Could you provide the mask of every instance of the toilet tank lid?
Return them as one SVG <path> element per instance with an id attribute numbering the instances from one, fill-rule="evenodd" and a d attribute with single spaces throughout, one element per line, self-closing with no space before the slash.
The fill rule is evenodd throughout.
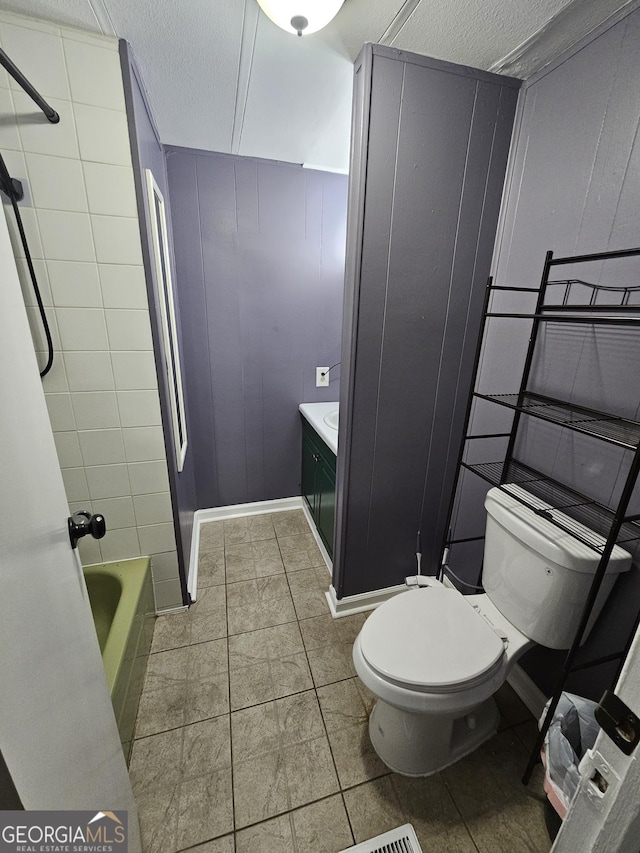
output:
<path id="1" fill-rule="evenodd" d="M 371 667 L 388 679 L 427 690 L 442 691 L 458 689 L 494 672 L 504 656 L 504 643 L 489 625 L 457 590 L 447 588 L 436 581 L 433 585 L 400 593 L 380 606 L 369 616 L 360 633 L 360 647 L 363 655 Z"/>
<path id="2" fill-rule="evenodd" d="M 551 514 L 559 524 L 564 524 L 601 548 L 606 544 L 605 538 L 515 484 L 505 484 L 490 489 L 485 498 L 485 510 L 513 536 L 535 551 L 542 557 L 564 568 L 578 572 L 595 574 L 600 560 L 599 552 L 585 544 L 533 510 L 531 506 Z M 608 574 L 626 572 L 631 566 L 631 555 L 617 544 L 613 549 L 607 569 Z M 528 507 L 514 496 L 518 496 L 527 502 Z"/>

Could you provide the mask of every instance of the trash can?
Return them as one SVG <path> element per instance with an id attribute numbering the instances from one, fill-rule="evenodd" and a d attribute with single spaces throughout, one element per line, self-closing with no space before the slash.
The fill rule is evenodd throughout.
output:
<path id="1" fill-rule="evenodd" d="M 593 747 L 600 727 L 595 718 L 597 703 L 574 694 L 563 692 L 546 736 L 541 754 L 545 772 L 544 788 L 549 802 L 559 817 L 564 819 L 577 788 L 580 778 L 578 766 L 586 751 Z M 547 705 L 540 721 L 540 725 L 546 713 Z"/>

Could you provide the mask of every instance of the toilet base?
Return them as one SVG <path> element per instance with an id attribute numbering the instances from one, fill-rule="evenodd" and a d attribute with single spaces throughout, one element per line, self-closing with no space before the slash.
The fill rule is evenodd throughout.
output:
<path id="1" fill-rule="evenodd" d="M 492 697 L 479 706 L 457 718 L 446 716 L 418 714 L 400 710 L 378 699 L 369 718 L 369 733 L 372 744 L 379 757 L 392 771 L 409 776 L 427 776 L 435 773 L 454 763 L 473 751 L 496 733 L 500 715 Z"/>

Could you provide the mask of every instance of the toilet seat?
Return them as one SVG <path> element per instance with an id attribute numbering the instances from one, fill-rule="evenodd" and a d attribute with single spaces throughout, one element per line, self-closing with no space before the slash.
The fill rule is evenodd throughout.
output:
<path id="1" fill-rule="evenodd" d="M 381 679 L 406 689 L 431 693 L 449 693 L 469 689 L 488 680 L 502 667 L 505 650 L 503 641 L 476 609 L 469 605 L 458 591 L 443 586 L 437 582 L 432 585 L 397 595 L 371 614 L 361 630 L 359 648 L 366 663 Z"/>

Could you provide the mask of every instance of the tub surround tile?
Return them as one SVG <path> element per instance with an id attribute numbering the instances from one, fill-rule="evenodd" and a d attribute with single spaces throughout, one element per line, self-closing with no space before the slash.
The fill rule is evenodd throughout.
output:
<path id="1" fill-rule="evenodd" d="M 108 264 L 102 263 L 98 265 L 103 304 L 105 308 L 122 309 L 131 309 L 148 310 L 148 305 L 144 268 L 140 265 Z"/>
<path id="2" fill-rule="evenodd" d="M 71 395 L 68 393 L 45 393 L 45 400 L 53 432 L 69 431 L 76 430 L 76 424 L 71 401 Z"/>
<path id="3" fill-rule="evenodd" d="M 26 93 L 14 91 L 12 95 L 23 150 L 27 152 L 75 159 L 79 159 L 78 139 L 76 133 L 76 125 L 73 106 L 69 101 L 50 97 L 46 99 L 60 116 L 60 122 L 53 125 L 43 119 L 42 114 Z"/>
<path id="4" fill-rule="evenodd" d="M 39 208 L 36 215 L 41 238 L 44 255 L 47 259 L 84 262 L 91 262 L 96 260 L 96 253 L 90 219 L 88 213 L 81 213 Z"/>
<path id="5" fill-rule="evenodd" d="M 123 436 L 127 463 L 163 461 L 164 456 L 164 440 L 161 426 L 153 426 L 149 427 L 141 427 L 123 428 Z M 165 491 L 163 488 L 155 491 Z"/>
<path id="6" fill-rule="evenodd" d="M 75 502 L 81 502 L 89 500 L 90 496 L 85 469 L 81 467 L 76 468 L 65 468 L 61 469 L 62 477 L 64 483 L 67 500 Z"/>
<path id="7" fill-rule="evenodd" d="M 19 68 L 25 67 L 29 69 L 29 78 L 35 88 L 46 98 L 58 98 L 69 99 L 70 92 L 64 55 L 60 38 L 55 35 L 40 31 L 27 31 L 22 27 L 3 23 L 2 32 L 3 47 Z M 11 78 L 9 82 L 11 88 L 20 91 L 19 85 Z"/>
<path id="8" fill-rule="evenodd" d="M 156 582 L 154 580 L 154 593 L 156 608 L 159 611 L 183 606 L 182 593 L 179 578 L 167 580 Z"/>
<path id="9" fill-rule="evenodd" d="M 104 465 L 125 462 L 124 446 L 121 429 L 98 429 L 85 431 L 81 430 L 77 433 L 85 465 Z"/>
<path id="10" fill-rule="evenodd" d="M 56 317 L 61 343 L 65 351 L 108 351 L 108 346 L 106 326 L 103 311 L 97 308 L 80 308 L 62 307 L 56 309 Z"/>
<path id="11" fill-rule="evenodd" d="M 26 158 L 29 175 L 31 196 L 35 207 L 56 210 L 87 213 L 88 208 L 82 167 L 80 161 L 40 154 L 27 154 Z"/>
<path id="12" fill-rule="evenodd" d="M 73 431 L 68 432 L 60 432 L 54 433 L 54 439 L 59 463 L 61 468 L 72 468 L 82 466 L 83 460 L 77 433 Z"/>
<path id="13" fill-rule="evenodd" d="M 110 49 L 102 49 L 91 43 L 65 38 L 63 43 L 70 88 L 73 99 L 78 102 L 121 111 L 125 110 L 121 73 L 118 54 Z"/>
<path id="14" fill-rule="evenodd" d="M 133 217 L 105 216 L 91 213 L 90 217 L 95 247 L 95 257 L 99 263 L 110 264 L 141 265 L 142 261 L 139 227 L 138 219 Z"/>
<path id="15" fill-rule="evenodd" d="M 50 281 L 47 262 L 41 259 L 37 259 L 31 258 L 38 283 L 43 304 L 46 307 L 51 307 L 53 304 Z M 22 290 L 24 300 L 27 307 L 37 307 L 37 302 L 26 260 L 25 258 L 16 258 L 16 263 Z M 15 174 L 15 170 L 8 166 L 9 172 Z M 5 161 L 8 160 L 5 153 Z"/>
<path id="16" fill-rule="evenodd" d="M 101 540 L 100 545 L 103 560 L 108 561 L 120 560 L 141 555 L 141 550 L 139 542 L 138 533 L 135 527 L 124 529 L 108 530 L 106 536 Z"/>
<path id="17" fill-rule="evenodd" d="M 131 493 L 126 465 L 118 464 L 86 467 L 85 471 L 89 488 L 89 494 L 92 500 L 98 500 L 104 498 L 111 498 L 127 496 Z"/>
<path id="18" fill-rule="evenodd" d="M 114 391 L 114 380 L 109 353 L 105 351 L 79 351 L 77 352 L 64 352 L 63 358 L 70 390 L 74 392 Z"/>
<path id="19" fill-rule="evenodd" d="M 20 210 L 24 229 L 32 258 L 39 259 L 44 259 L 44 255 L 35 210 L 31 208 L 21 208 Z M 21 259 L 26 258 L 23 246 L 14 217 L 7 216 L 6 220 L 14 257 Z M 17 174 L 16 170 L 7 165 L 13 175 Z M 26 280 L 23 289 L 28 286 Z"/>
<path id="20" fill-rule="evenodd" d="M 133 493 L 129 477 L 118 467 L 124 463 L 166 462 L 157 392 L 128 127 L 117 38 L 92 36 L 79 30 L 49 26 L 24 16 L 0 13 L 0 40 L 14 60 L 29 67 L 29 77 L 62 119 L 52 126 L 25 92 L 0 70 L 0 106 L 7 120 L 0 130 L 0 140 L 10 172 L 29 182 L 32 205 L 22 209 L 22 217 L 52 333 L 55 354 L 54 367 L 42 383 L 46 395 L 60 394 L 48 402 L 54 432 L 82 431 L 78 438 L 81 455 L 69 436 L 57 440 L 63 469 L 74 470 L 64 478 L 70 489 L 66 497 L 75 504 L 170 491 L 166 474 L 142 485 L 136 471 L 131 474 L 139 491 Z M 140 553 L 140 538 L 133 524 L 123 518 L 115 519 L 112 507 L 107 536 L 100 544 L 83 542 L 80 552 L 82 561 L 132 557 Z M 10 236 L 16 255 L 38 362 L 44 367 L 46 344 L 16 227 L 9 216 Z M 155 595 L 159 607 L 183 604 L 176 570 L 171 577 L 165 572 Z M 160 529 L 141 531 L 146 551 L 175 557 L 175 546 Z M 171 522 L 165 500 L 150 500 L 141 511 L 145 528 Z M 99 394 L 111 394 L 116 390 L 121 394 L 153 394 L 146 398 L 99 398 Z M 154 427 L 154 432 L 129 434 L 123 451 L 124 428 Z M 82 475 L 74 469 L 88 467 Z"/>
<path id="21" fill-rule="evenodd" d="M 156 377 L 154 356 L 152 351 L 141 351 L 137 352 L 111 352 L 111 360 L 115 382 L 115 386 L 119 391 L 136 390 L 153 390 L 156 386 Z"/>
<path id="22" fill-rule="evenodd" d="M 131 156 L 128 135 L 126 115 L 118 111 L 81 104 L 74 104 L 74 110 L 77 133 L 77 137 L 81 158 L 86 161 L 125 166 L 131 166 Z M 115 263 L 121 262 L 126 263 L 123 259 Z"/>
<path id="23" fill-rule="evenodd" d="M 131 169 L 123 166 L 87 162 L 83 164 L 84 177 L 89 211 L 94 214 L 129 217 L 136 217 L 137 213 L 135 191 Z"/>

